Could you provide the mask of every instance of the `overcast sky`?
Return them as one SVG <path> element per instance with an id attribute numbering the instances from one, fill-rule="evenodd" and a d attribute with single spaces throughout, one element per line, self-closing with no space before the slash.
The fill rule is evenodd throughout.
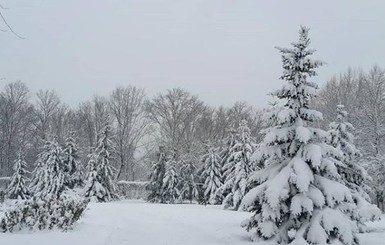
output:
<path id="1" fill-rule="evenodd" d="M 302 1 L 214 0 L 16 0 L 1 0 L 8 9 L 3 11 L 10 24 L 24 39 L 19 39 L 9 33 L 0 33 L 0 76 L 7 79 L 0 82 L 22 80 L 33 91 L 40 89 L 55 89 L 65 102 L 73 106 L 92 97 L 93 94 L 108 95 L 114 87 L 131 84 L 146 89 L 149 95 L 175 87 L 181 87 L 199 95 L 201 99 L 214 106 L 222 104 L 229 105 L 238 100 L 244 100 L 256 106 L 265 106 L 270 91 L 280 86 L 281 62 L 276 46 L 286 46 L 297 39 L 297 34 L 300 24 L 311 28 L 312 47 L 318 50 L 315 56 L 328 64 L 320 69 L 317 80 L 321 85 L 334 74 L 344 71 L 349 66 L 367 69 L 375 63 L 385 68 L 385 0 Z"/>

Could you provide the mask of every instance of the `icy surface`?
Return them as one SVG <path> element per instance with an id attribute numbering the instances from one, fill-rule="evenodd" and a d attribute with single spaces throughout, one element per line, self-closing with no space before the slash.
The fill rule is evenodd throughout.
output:
<path id="1" fill-rule="evenodd" d="M 223 210 L 221 206 L 203 206 L 192 204 L 181 204 L 173 205 L 145 203 L 141 201 L 121 201 L 109 203 L 90 203 L 89 209 L 74 230 L 68 232 L 52 231 L 6 234 L 0 233 L 1 244 L 24 245 L 41 245 L 45 244 L 66 245 L 122 245 L 129 244 L 152 245 L 156 244 L 161 245 L 231 245 L 256 244 L 261 245 L 267 243 L 261 242 L 251 242 L 249 236 L 245 230 L 240 227 L 240 223 L 245 219 L 249 218 L 250 214 L 246 212 L 239 212 Z M 358 235 L 363 245 L 383 245 L 385 240 L 385 216 L 382 221 L 367 223 L 371 233 Z"/>

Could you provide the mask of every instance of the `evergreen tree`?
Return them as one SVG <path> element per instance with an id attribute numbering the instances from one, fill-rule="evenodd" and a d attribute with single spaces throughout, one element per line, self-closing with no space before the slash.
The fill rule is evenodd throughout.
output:
<path id="1" fill-rule="evenodd" d="M 59 197 L 59 196 L 65 189 L 64 183 L 65 179 L 64 166 L 62 159 L 62 150 L 55 138 L 50 141 L 46 141 L 45 145 L 42 152 L 38 156 L 35 170 L 33 172 L 33 180 L 31 184 L 31 188 L 33 196 L 43 198 Z"/>
<path id="2" fill-rule="evenodd" d="M 222 176 L 221 171 L 222 171 L 220 158 L 215 148 L 210 145 L 206 145 L 206 154 L 203 155 L 201 161 L 203 165 L 202 179 L 204 180 L 204 185 L 203 185 L 205 201 L 211 204 L 221 204 L 222 200 L 222 196 L 217 196 L 217 191 L 222 185 Z"/>
<path id="3" fill-rule="evenodd" d="M 27 179 L 26 175 L 28 173 L 27 168 L 27 164 L 24 159 L 24 157 L 21 151 L 19 151 L 17 155 L 17 158 L 14 163 L 14 173 L 11 178 L 7 189 L 7 197 L 11 199 L 26 199 L 29 197 L 30 193 L 28 186 L 26 185 L 26 181 L 28 181 L 28 177 Z"/>
<path id="4" fill-rule="evenodd" d="M 230 128 L 228 136 L 224 139 L 224 143 L 221 147 L 221 150 L 219 154 L 220 158 L 221 170 L 221 174 L 222 178 L 221 181 L 223 184 L 217 191 L 216 195 L 218 200 L 222 202 L 225 197 L 230 193 L 231 186 L 228 186 L 224 185 L 225 183 L 229 184 L 231 184 L 225 180 L 232 177 L 229 176 L 233 173 L 234 173 L 234 168 L 233 170 L 234 165 L 230 164 L 232 165 L 227 164 L 232 153 L 232 150 L 235 144 L 237 143 L 236 138 L 236 131 L 234 128 Z"/>
<path id="5" fill-rule="evenodd" d="M 319 61 L 315 61 L 309 58 L 315 51 L 308 48 L 310 42 L 307 28 L 301 27 L 299 33 L 299 41 L 292 44 L 293 48 L 278 48 L 282 55 L 283 67 L 284 71 L 281 79 L 288 83 L 272 94 L 284 102 L 283 106 L 273 113 L 271 117 L 271 127 L 267 129 L 264 140 L 254 155 L 256 162 L 262 164 L 264 168 L 253 173 L 249 180 L 250 185 L 259 184 L 250 190 L 243 200 L 242 206 L 255 214 L 243 224 L 252 233 L 255 240 L 268 240 L 274 243 L 298 245 L 311 244 L 340 244 L 351 245 L 359 243 L 354 233 L 357 229 L 356 224 L 352 219 L 356 208 L 350 189 L 344 186 L 342 179 L 336 167 L 342 163 L 338 160 L 343 158 L 343 153 L 329 144 L 327 132 L 311 126 L 313 122 L 323 119 L 321 113 L 310 108 L 310 102 L 316 95 L 317 85 L 307 79 L 316 75 L 315 69 L 323 64 Z"/>
<path id="6" fill-rule="evenodd" d="M 254 143 L 249 129 L 246 120 L 242 120 L 238 129 L 237 137 L 236 138 L 236 142 L 232 148 L 230 156 L 227 162 L 224 167 L 224 173 L 226 178 L 223 186 L 219 190 L 219 192 L 225 193 L 225 197 L 224 201 L 225 208 L 229 208 L 231 209 L 238 210 L 240 204 L 243 198 L 247 191 L 247 179 L 253 168 L 250 158 L 254 150 Z"/>
<path id="7" fill-rule="evenodd" d="M 70 188 L 73 188 L 77 186 L 82 186 L 84 182 L 83 178 L 83 174 L 79 160 L 78 151 L 78 149 L 75 140 L 72 135 L 72 132 L 71 135 L 67 138 L 65 143 L 65 147 L 63 151 L 63 161 L 65 169 L 66 177 L 65 185 Z"/>
<path id="8" fill-rule="evenodd" d="M 180 182 L 179 176 L 176 169 L 176 162 L 173 155 L 173 157 L 166 162 L 166 169 L 163 181 L 162 190 L 163 188 L 163 198 L 164 202 L 169 203 L 174 203 L 178 200 L 180 196 L 180 192 L 179 188 Z"/>
<path id="9" fill-rule="evenodd" d="M 220 152 L 219 157 L 220 155 L 220 159 L 221 167 L 223 168 L 226 163 L 227 163 L 229 158 L 231 154 L 231 151 L 234 146 L 236 143 L 236 130 L 232 128 L 230 128 L 228 136 L 224 139 L 224 143 Z M 223 181 L 225 180 L 224 178 Z"/>
<path id="10" fill-rule="evenodd" d="M 198 187 L 196 181 L 196 174 L 197 170 L 192 160 L 187 158 L 182 158 L 182 159 L 179 164 L 180 165 L 181 165 L 180 173 L 181 177 L 180 184 L 181 185 L 180 192 L 180 201 L 185 200 L 190 200 L 190 204 L 194 198 L 198 196 Z"/>
<path id="11" fill-rule="evenodd" d="M 116 191 L 116 187 L 114 181 L 114 168 L 111 166 L 110 161 L 112 157 L 110 153 L 114 151 L 114 146 L 111 137 L 111 130 L 109 125 L 107 125 L 103 128 L 96 146 L 93 152 L 89 157 L 87 181 L 85 188 L 85 196 L 95 200 L 99 202 L 107 202 L 113 199 L 117 198 Z"/>
<path id="12" fill-rule="evenodd" d="M 352 195 L 353 198 L 358 207 L 358 212 L 355 218 L 358 222 L 359 227 L 361 231 L 365 231 L 366 229 L 364 222 L 379 218 L 380 210 L 374 205 L 370 204 L 371 198 L 367 192 L 371 189 L 364 183 L 369 180 L 365 169 L 359 165 L 358 157 L 362 156 L 361 154 L 354 144 L 354 137 L 352 133 L 354 129 L 353 125 L 346 120 L 348 112 L 344 111 L 344 105 L 337 105 L 337 121 L 330 123 L 330 128 L 329 132 L 331 145 L 342 151 L 343 155 L 342 164 L 337 166 L 337 168 L 343 180 L 345 185 L 351 189 Z"/>
<path id="13" fill-rule="evenodd" d="M 147 189 L 150 192 L 147 198 L 148 202 L 158 202 L 162 203 L 164 202 L 163 197 L 163 181 L 165 174 L 166 168 L 166 164 L 167 160 L 165 151 L 164 147 L 159 147 L 159 151 L 157 155 L 157 161 L 153 162 L 150 177 L 150 182 L 147 187 Z"/>

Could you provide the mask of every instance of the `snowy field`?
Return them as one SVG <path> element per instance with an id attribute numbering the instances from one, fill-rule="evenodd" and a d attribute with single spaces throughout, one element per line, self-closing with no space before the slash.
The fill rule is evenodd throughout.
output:
<path id="1" fill-rule="evenodd" d="M 203 206 L 191 204 L 169 205 L 145 203 L 141 201 L 121 201 L 109 203 L 91 203 L 85 215 L 72 231 L 67 232 L 53 231 L 48 231 L 29 233 L 0 234 L 0 244 L 19 245 L 43 245 L 47 244 L 64 245 L 157 245 L 228 245 L 252 244 L 246 231 L 240 227 L 241 221 L 249 217 L 249 213 L 243 212 L 225 211 L 219 206 Z M 385 245 L 385 218 L 381 221 L 367 224 L 373 232 L 360 235 L 362 245 Z"/>

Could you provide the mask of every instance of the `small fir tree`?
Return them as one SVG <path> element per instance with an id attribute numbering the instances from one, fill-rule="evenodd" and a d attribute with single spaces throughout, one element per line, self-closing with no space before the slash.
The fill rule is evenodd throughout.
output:
<path id="1" fill-rule="evenodd" d="M 147 198 L 147 201 L 152 202 L 158 202 L 162 203 L 164 202 L 163 197 L 163 180 L 165 175 L 167 158 L 166 153 L 164 147 L 159 147 L 159 151 L 157 154 L 157 161 L 153 162 L 150 175 L 150 181 L 148 185 L 147 184 L 147 189 L 149 192 L 149 194 Z"/>
<path id="2" fill-rule="evenodd" d="M 167 161 L 166 164 L 166 169 L 163 181 L 162 189 L 163 197 L 164 202 L 169 203 L 174 203 L 179 200 L 180 195 L 179 184 L 180 186 L 180 181 L 179 176 L 176 169 L 176 162 L 173 157 Z"/>
<path id="3" fill-rule="evenodd" d="M 116 188 L 114 180 L 114 169 L 111 165 L 110 161 L 112 158 L 111 153 L 115 150 L 113 143 L 111 139 L 111 132 L 110 127 L 111 126 L 107 125 L 103 128 L 96 146 L 93 152 L 89 157 L 87 181 L 85 188 L 85 196 L 99 202 L 107 202 L 117 198 L 116 192 Z"/>
<path id="4" fill-rule="evenodd" d="M 337 121 L 330 123 L 330 128 L 329 132 L 331 145 L 342 151 L 343 155 L 342 164 L 337 166 L 337 168 L 342 178 L 345 185 L 351 189 L 353 199 L 358 208 L 355 219 L 357 220 L 360 231 L 366 231 L 366 226 L 364 222 L 379 219 L 381 212 L 376 206 L 370 203 L 371 199 L 367 192 L 371 189 L 365 184 L 368 180 L 368 175 L 365 169 L 359 165 L 359 158 L 361 154 L 354 144 L 354 137 L 352 133 L 354 129 L 353 125 L 347 121 L 347 113 L 344 109 L 344 105 L 337 105 Z"/>
<path id="5" fill-rule="evenodd" d="M 197 170 L 192 160 L 188 158 L 185 158 L 180 161 L 179 165 L 181 165 L 180 173 L 181 177 L 180 184 L 181 188 L 180 189 L 180 198 L 179 196 L 180 201 L 187 200 L 189 200 L 191 204 L 193 199 L 198 196 L 198 187 L 196 181 L 196 174 Z"/>
<path id="6" fill-rule="evenodd" d="M 224 142 L 221 148 L 219 155 L 220 156 L 221 172 L 222 179 L 221 180 L 222 184 L 221 188 L 218 189 L 216 193 L 217 199 L 222 201 L 222 203 L 225 198 L 230 192 L 231 188 L 231 182 L 226 181 L 231 178 L 233 177 L 231 177 L 234 172 L 234 165 L 232 164 L 228 164 L 230 156 L 231 156 L 233 147 L 237 143 L 236 138 L 236 130 L 233 128 L 231 128 L 228 133 L 228 136 L 222 141 Z M 203 185 L 202 188 L 203 190 Z"/>
<path id="7" fill-rule="evenodd" d="M 224 144 L 222 145 L 221 150 L 219 154 L 220 158 L 220 163 L 222 168 L 225 166 L 228 161 L 228 160 L 232 153 L 232 149 L 236 143 L 236 131 L 234 128 L 230 128 L 228 136 L 224 139 Z M 223 182 L 226 179 L 222 179 Z"/>
<path id="8" fill-rule="evenodd" d="M 70 188 L 79 187 L 83 186 L 84 182 L 83 177 L 83 172 L 81 168 L 81 165 L 79 161 L 78 150 L 75 140 L 73 137 L 73 133 L 71 133 L 69 137 L 66 139 L 65 146 L 63 152 L 63 161 L 65 169 L 66 178 L 65 185 Z"/>
<path id="9" fill-rule="evenodd" d="M 224 184 L 219 190 L 223 193 L 228 193 L 225 195 L 224 204 L 225 208 L 233 209 L 234 210 L 238 210 L 240 204 L 243 198 L 247 191 L 247 180 L 253 168 L 250 158 L 254 150 L 254 142 L 251 136 L 250 130 L 247 125 L 247 120 L 242 120 L 238 129 L 238 131 L 235 145 L 231 148 L 231 154 L 228 161 L 224 167 L 224 173 L 226 177 Z"/>
<path id="10" fill-rule="evenodd" d="M 26 176 L 27 172 L 28 174 L 27 168 L 27 164 L 24 159 L 24 157 L 21 151 L 19 151 L 17 155 L 17 158 L 14 163 L 14 173 L 11 178 L 7 189 L 7 197 L 11 199 L 28 199 L 30 194 L 29 188 L 25 183 L 29 180 Z"/>
<path id="11" fill-rule="evenodd" d="M 217 152 L 216 148 L 210 145 L 206 145 L 206 154 L 203 155 L 201 160 L 203 167 L 202 178 L 204 182 L 203 188 L 204 190 L 204 198 L 207 203 L 214 204 L 222 204 L 222 196 L 218 196 L 217 193 L 218 189 L 222 186 L 221 162 L 219 161 L 221 160 Z"/>
<path id="12" fill-rule="evenodd" d="M 31 184 L 31 188 L 33 196 L 42 198 L 43 199 L 53 197 L 58 197 L 65 189 L 64 181 L 65 181 L 64 165 L 62 159 L 62 150 L 55 138 L 50 141 L 46 141 L 45 145 L 42 152 L 38 156 L 35 170 L 33 172 L 33 180 Z"/>

